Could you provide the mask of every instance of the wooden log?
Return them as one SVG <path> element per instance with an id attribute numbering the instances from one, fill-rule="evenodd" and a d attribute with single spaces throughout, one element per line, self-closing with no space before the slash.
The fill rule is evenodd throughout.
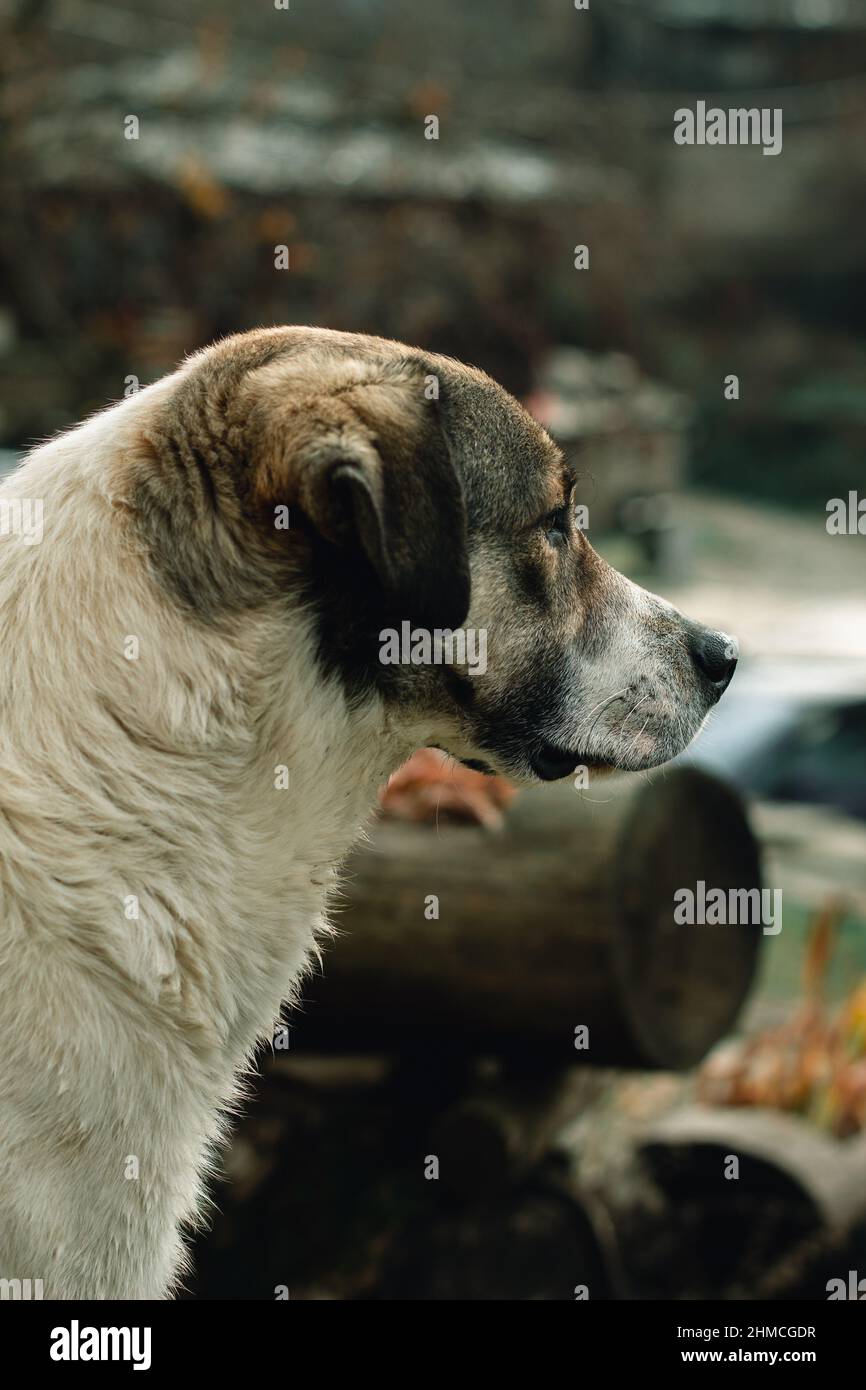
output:
<path id="1" fill-rule="evenodd" d="M 866 1218 L 866 1134 L 841 1141 L 817 1130 L 795 1115 L 756 1108 L 689 1106 L 665 1116 L 650 1127 L 642 1139 L 641 1148 L 659 1185 L 680 1200 L 684 1194 L 703 1195 L 711 1189 L 724 1191 L 726 1159 L 733 1154 L 740 1159 L 739 1190 L 751 1188 L 802 1202 L 829 1231 L 842 1234 Z"/>
<path id="2" fill-rule="evenodd" d="M 509 811 L 504 831 L 494 835 L 474 827 L 431 827 L 383 820 L 348 861 L 345 910 L 337 917 L 342 936 L 326 951 L 324 976 L 307 983 L 303 1008 L 293 1016 L 292 1048 L 374 1050 L 547 1052 L 560 1063 L 676 1068 L 694 1065 L 733 1023 L 753 976 L 762 930 L 756 925 L 677 925 L 674 892 L 699 883 L 726 890 L 760 888 L 759 853 L 738 796 L 721 781 L 693 769 L 672 768 L 651 784 L 642 778 L 605 781 L 588 794 L 565 784 L 523 791 Z M 576 1029 L 588 1028 L 587 1048 L 575 1050 Z"/>
<path id="3" fill-rule="evenodd" d="M 832 1290 L 827 1276 L 843 1284 L 843 1297 L 858 1297 L 858 1275 L 850 1273 L 851 1251 L 866 1218 L 866 1133 L 841 1140 L 817 1130 L 797 1115 L 756 1108 L 686 1106 L 652 1123 L 641 1140 L 641 1153 L 654 1179 L 682 1220 L 683 1210 L 700 1211 L 713 1253 L 711 1265 L 718 1272 L 721 1243 L 727 1252 L 728 1275 L 724 1288 L 704 1293 L 708 1297 L 776 1299 L 824 1296 L 816 1290 Z M 729 1180 L 731 1158 L 738 1161 L 736 1181 Z M 723 1224 L 724 1239 L 720 1242 L 718 1220 Z"/>

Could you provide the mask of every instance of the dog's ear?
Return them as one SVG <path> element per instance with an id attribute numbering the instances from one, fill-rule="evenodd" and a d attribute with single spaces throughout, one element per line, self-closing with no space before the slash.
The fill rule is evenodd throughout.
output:
<path id="1" fill-rule="evenodd" d="M 267 507 L 283 502 L 298 507 L 317 532 L 333 545 L 357 549 L 376 574 L 388 611 L 426 627 L 455 628 L 462 625 L 469 609 L 470 591 L 466 514 L 461 483 L 439 422 L 436 403 L 424 398 L 424 378 L 414 362 L 378 365 L 345 362 L 303 373 L 275 364 L 255 374 L 253 470 L 256 501 Z"/>

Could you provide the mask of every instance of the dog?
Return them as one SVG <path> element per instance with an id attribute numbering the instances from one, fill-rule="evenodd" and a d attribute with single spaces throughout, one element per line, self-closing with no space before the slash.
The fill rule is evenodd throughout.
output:
<path id="1" fill-rule="evenodd" d="M 0 515 L 13 518 L 36 499 L 44 516 L 41 544 L 8 523 L 0 540 L 0 769 L 0 1277 L 39 1280 L 52 1299 L 171 1298 L 188 1267 L 184 1235 L 207 1211 L 206 1183 L 254 1056 L 329 930 L 327 911 L 342 860 L 375 804 L 377 790 L 417 747 L 430 746 L 519 784 L 660 765 L 687 746 L 730 680 L 737 659 L 726 636 L 704 628 L 606 566 L 574 521 L 579 480 L 553 441 L 510 395 L 479 370 L 389 340 L 293 326 L 233 336 L 187 359 L 176 371 L 34 450 L 0 490 Z M 484 674 L 451 662 L 382 661 L 381 633 L 407 622 L 416 630 L 485 633 Z"/>

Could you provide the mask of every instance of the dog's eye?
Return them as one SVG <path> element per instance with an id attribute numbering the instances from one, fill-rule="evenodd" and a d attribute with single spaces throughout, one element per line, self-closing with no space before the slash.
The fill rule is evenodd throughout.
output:
<path id="1" fill-rule="evenodd" d="M 569 534 L 569 507 L 565 505 L 556 509 L 544 517 L 541 524 L 547 539 L 552 545 L 560 546 L 568 540 Z"/>

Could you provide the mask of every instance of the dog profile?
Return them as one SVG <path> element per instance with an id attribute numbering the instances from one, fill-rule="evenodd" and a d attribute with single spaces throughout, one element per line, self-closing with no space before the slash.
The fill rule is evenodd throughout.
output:
<path id="1" fill-rule="evenodd" d="M 0 1278 L 42 1279 L 46 1298 L 167 1298 L 185 1272 L 184 1229 L 202 1218 L 206 1179 L 252 1058 L 314 955 L 341 862 L 374 806 L 377 790 L 417 747 L 430 746 L 522 784 L 566 776 L 576 767 L 642 769 L 667 761 L 688 745 L 730 679 L 736 661 L 725 636 L 702 628 L 605 565 L 573 521 L 578 484 L 554 442 L 507 393 L 477 369 L 383 339 L 305 328 L 275 328 L 232 337 L 187 359 L 176 372 L 36 449 L 0 489 L 0 506 L 39 498 L 45 533 L 36 545 L 10 527 L 0 538 L 0 1085 Z M 408 622 L 414 629 L 485 632 L 486 667 L 482 675 L 453 662 L 382 662 L 380 633 Z"/>

